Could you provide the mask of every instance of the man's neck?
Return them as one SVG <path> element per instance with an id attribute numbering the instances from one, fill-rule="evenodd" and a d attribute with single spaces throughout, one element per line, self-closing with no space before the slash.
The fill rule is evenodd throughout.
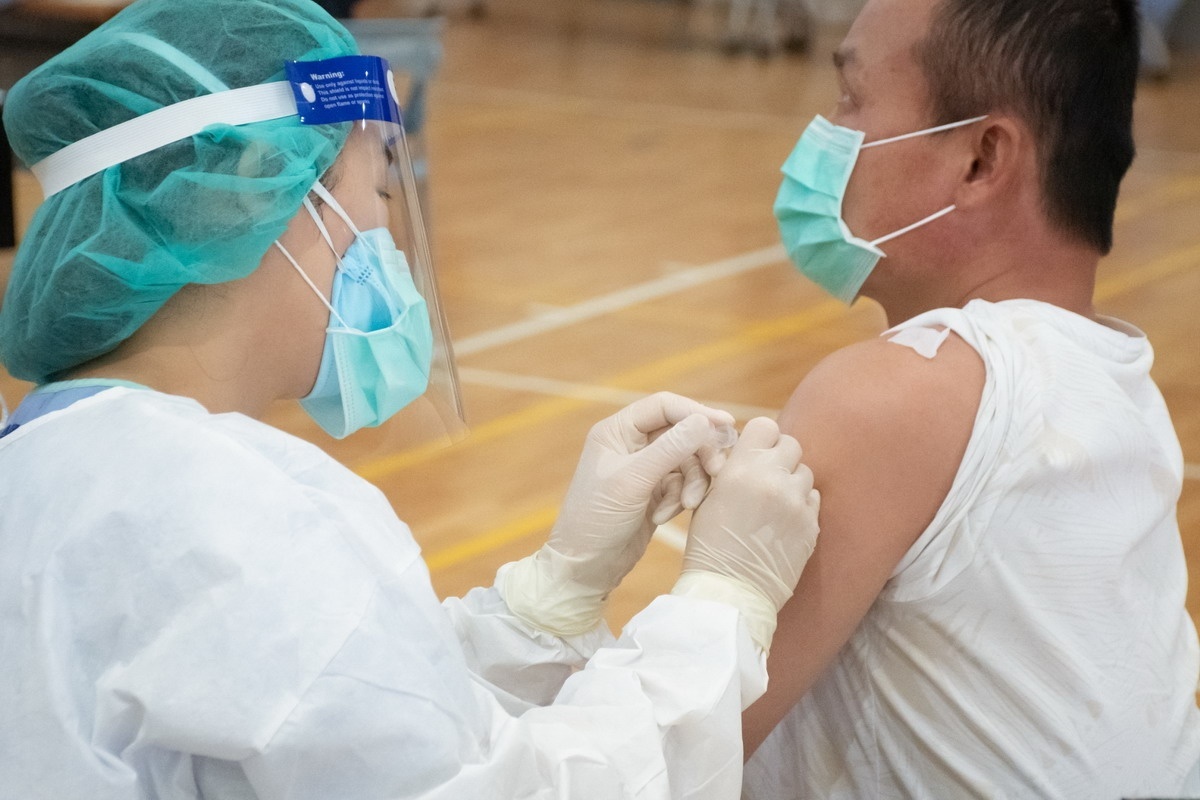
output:
<path id="1" fill-rule="evenodd" d="M 1049 303 L 1089 318 L 1094 318 L 1093 296 L 1096 270 L 1100 256 L 1093 248 L 1047 235 L 1039 240 L 1007 241 L 1001 240 L 955 254 L 956 263 L 945 263 L 943 270 L 929 274 L 955 276 L 952 281 L 933 277 L 927 287 L 897 280 L 897 285 L 885 288 L 876 298 L 884 308 L 890 325 L 895 325 L 927 311 L 941 307 L 962 307 L 974 299 L 996 302 L 1014 299 L 1028 299 Z"/>

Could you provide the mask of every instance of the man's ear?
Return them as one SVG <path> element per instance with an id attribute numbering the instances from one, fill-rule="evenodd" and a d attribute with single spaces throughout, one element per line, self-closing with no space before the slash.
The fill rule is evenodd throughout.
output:
<path id="1" fill-rule="evenodd" d="M 990 115 L 973 129 L 968 144 L 967 160 L 956 196 L 958 208 L 972 208 L 994 201 L 1000 195 L 1011 191 L 1030 175 L 1036 180 L 1037 160 L 1032 136 L 1025 125 L 1014 117 L 1003 115 Z"/>

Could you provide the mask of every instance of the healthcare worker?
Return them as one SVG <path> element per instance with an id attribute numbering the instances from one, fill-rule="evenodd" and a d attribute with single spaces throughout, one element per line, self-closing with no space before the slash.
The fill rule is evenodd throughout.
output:
<path id="1" fill-rule="evenodd" d="M 817 501 L 797 443 L 768 420 L 752 421 L 725 454 L 731 417 L 675 395 L 652 395 L 594 426 L 549 542 L 533 556 L 501 568 L 494 586 L 438 604 L 414 539 L 379 492 L 313 446 L 256 421 L 272 401 L 294 397 L 329 434 L 340 437 L 382 422 L 419 398 L 451 424 L 458 408 L 453 362 L 442 322 L 390 75 L 382 60 L 358 55 L 350 35 L 309 0 L 142 0 L 28 76 L 9 95 L 4 121 L 14 148 L 47 193 L 20 247 L 0 311 L 0 359 L 11 374 L 39 385 L 0 428 L 0 792 L 6 798 L 622 798 L 738 797 L 741 777 L 740 712 L 765 690 L 765 661 L 776 619 L 814 545 Z M 643 552 L 655 523 L 685 505 L 696 506 L 680 581 L 613 638 L 601 621 L 605 599 Z"/>

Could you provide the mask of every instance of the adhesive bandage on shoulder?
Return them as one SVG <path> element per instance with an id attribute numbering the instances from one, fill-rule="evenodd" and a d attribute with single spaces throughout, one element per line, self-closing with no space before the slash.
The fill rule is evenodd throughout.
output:
<path id="1" fill-rule="evenodd" d="M 951 332 L 949 328 L 935 328 L 916 326 L 902 329 L 887 338 L 889 342 L 908 347 L 927 359 L 933 359 L 937 354 L 941 346 L 946 340 Z"/>

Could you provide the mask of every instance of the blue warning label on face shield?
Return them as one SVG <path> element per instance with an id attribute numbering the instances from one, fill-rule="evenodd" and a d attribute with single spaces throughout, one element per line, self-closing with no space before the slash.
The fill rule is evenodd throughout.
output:
<path id="1" fill-rule="evenodd" d="M 285 64 L 302 124 L 314 125 L 350 121 L 373 120 L 403 124 L 393 74 L 386 60 L 375 56 L 353 55 L 317 61 L 289 62 Z"/>

